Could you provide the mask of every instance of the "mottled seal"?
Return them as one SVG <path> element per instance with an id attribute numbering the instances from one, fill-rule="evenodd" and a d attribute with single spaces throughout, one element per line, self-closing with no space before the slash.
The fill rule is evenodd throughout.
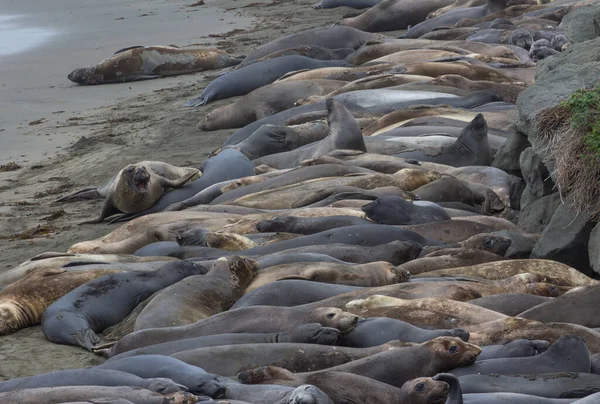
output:
<path id="1" fill-rule="evenodd" d="M 315 80 L 307 81 L 278 82 L 261 87 L 249 93 L 234 103 L 217 108 L 208 113 L 202 121 L 198 123 L 198 129 L 207 131 L 231 128 L 239 128 L 273 114 L 293 107 L 295 102 L 301 98 L 317 95 L 326 95 L 347 83 L 343 81 L 329 80 Z"/>
<path id="2" fill-rule="evenodd" d="M 326 102 L 326 107 L 328 112 L 327 119 L 329 126 L 329 133 L 327 137 L 320 142 L 307 145 L 291 151 L 263 157 L 254 161 L 255 165 L 266 164 L 275 168 L 292 168 L 298 166 L 302 160 L 318 157 L 338 149 L 346 149 L 357 150 L 365 152 L 367 151 L 363 138 L 362 133 L 355 119 L 342 102 L 330 98 Z"/>
<path id="3" fill-rule="evenodd" d="M 286 386 L 276 385 L 244 385 L 234 381 L 228 380 L 226 385 L 227 389 L 225 397 L 226 401 L 218 401 L 218 403 L 225 404 L 247 404 L 249 399 L 251 403 L 260 403 L 303 404 L 333 404 L 330 398 L 316 386 L 310 385 L 299 385 L 295 388 Z"/>
<path id="4" fill-rule="evenodd" d="M 8 286 L 0 292 L 0 335 L 5 335 L 16 331 L 20 329 L 40 324 L 42 316 L 47 307 L 57 300 L 77 287 L 91 280 L 102 276 L 122 271 L 111 269 L 102 269 L 86 271 L 69 271 L 65 269 L 41 269 L 31 273 L 22 279 Z"/>
<path id="5" fill-rule="evenodd" d="M 206 273 L 207 269 L 192 262 L 177 261 L 169 263 L 161 268 L 154 271 L 139 271 L 109 275 L 95 279 L 73 290 L 59 299 L 47 308 L 42 318 L 42 329 L 46 338 L 53 342 L 70 345 L 79 345 L 89 350 L 101 340 L 95 333 L 117 323 L 127 316 L 140 302 L 155 292 L 188 276 Z"/>
<path id="6" fill-rule="evenodd" d="M 542 354 L 531 357 L 521 358 L 507 358 L 491 359 L 477 362 L 469 366 L 451 371 L 449 372 L 457 376 L 480 373 L 511 374 L 544 373 L 569 372 L 580 372 L 589 373 L 591 369 L 591 354 L 583 339 L 575 335 L 562 336 L 557 340 Z"/>
<path id="7" fill-rule="evenodd" d="M 242 62 L 242 60 L 231 56 L 216 48 L 197 48 L 191 47 L 181 48 L 173 46 L 136 46 L 118 50 L 110 57 L 95 65 L 74 70 L 68 75 L 68 79 L 76 83 L 89 85 L 115 83 L 164 77 L 222 68 L 236 65 Z"/>
<path id="8" fill-rule="evenodd" d="M 40 374 L 33 376 L 13 379 L 8 381 L 0 382 L 0 392 L 6 392 L 14 390 L 47 387 L 72 386 L 121 386 L 125 385 L 135 387 L 140 387 L 164 394 L 173 393 L 179 391 L 187 391 L 187 387 L 178 384 L 169 379 L 161 378 L 144 378 L 125 372 L 117 370 L 90 368 L 82 369 L 61 370 L 53 372 Z"/>
<path id="9" fill-rule="evenodd" d="M 329 61 L 321 61 L 298 55 L 290 55 L 255 63 L 230 72 L 212 81 L 203 91 L 201 95 L 185 103 L 184 106 L 194 107 L 204 105 L 214 101 L 240 95 L 245 95 L 265 85 L 272 83 L 279 78 L 288 72 L 306 69 L 312 69 L 328 67 L 350 66 L 350 64 L 344 61 L 335 60 Z"/>
<path id="10" fill-rule="evenodd" d="M 420 206 L 407 201 L 402 198 L 394 196 L 383 196 L 366 205 L 361 208 L 371 220 L 381 224 L 392 225 L 408 225 L 450 220 L 450 216 L 438 205 L 433 204 L 426 206 Z"/>
<path id="11" fill-rule="evenodd" d="M 503 257 L 492 252 L 480 249 L 458 248 L 449 248 L 439 251 L 433 252 L 423 257 L 418 258 L 412 261 L 402 264 L 402 268 L 408 270 L 411 274 L 416 275 L 427 272 L 447 268 L 460 267 L 502 260 Z"/>
<path id="12" fill-rule="evenodd" d="M 253 278 L 256 271 L 256 265 L 254 261 L 236 256 L 218 259 L 209 272 L 204 275 L 190 276 L 160 291 L 141 312 L 136 320 L 134 330 L 153 328 L 177 326 L 192 323 L 229 309 L 243 294 L 245 289 Z"/>
<path id="13" fill-rule="evenodd" d="M 494 93 L 502 97 L 505 102 L 515 102 L 519 94 L 527 88 L 517 84 L 499 83 L 488 81 L 473 81 L 459 75 L 442 75 L 428 82 L 432 84 L 448 86 L 452 86 L 470 91 L 485 91 Z"/>
<path id="14" fill-rule="evenodd" d="M 395 340 L 399 340 L 410 342 L 422 343 L 441 336 L 448 336 L 457 337 L 465 341 L 469 341 L 469 333 L 462 329 L 450 329 L 446 330 L 424 329 L 417 327 L 403 321 L 382 317 L 371 317 L 359 321 L 354 329 L 347 334 L 341 335 L 338 344 L 343 346 L 360 347 L 366 347 L 377 346 Z"/>
<path id="15" fill-rule="evenodd" d="M 307 344 L 311 343 L 323 345 L 334 345 L 341 333 L 335 328 L 321 326 L 319 323 L 310 323 L 297 326 L 285 331 L 270 333 L 235 333 L 210 335 L 167 342 L 148 346 L 124 352 L 112 357 L 117 359 L 140 355 L 171 355 L 178 352 L 202 348 L 225 345 L 272 343 L 302 343 Z"/>
<path id="16" fill-rule="evenodd" d="M 333 327 L 343 332 L 348 332 L 353 328 L 358 320 L 358 317 L 334 308 L 321 307 L 313 309 L 261 306 L 231 310 L 218 314 L 190 325 L 137 331 L 126 336 L 117 343 L 112 350 L 113 355 L 133 349 L 155 344 L 182 339 L 210 335 L 237 332 L 276 332 L 283 331 L 298 325 L 317 322 L 328 327 Z"/>
<path id="17" fill-rule="evenodd" d="M 221 398 L 225 393 L 225 386 L 219 382 L 216 375 L 208 373 L 201 368 L 186 363 L 171 357 L 160 355 L 142 355 L 131 358 L 114 359 L 96 367 L 100 369 L 110 369 L 135 375 L 145 379 L 158 377 L 167 378 L 188 388 L 191 393 L 207 396 L 214 398 Z"/>
<path id="18" fill-rule="evenodd" d="M 426 161 L 449 165 L 456 167 L 475 165 L 481 165 L 485 166 L 491 164 L 492 156 L 487 134 L 488 126 L 483 114 L 478 114 L 463 130 L 457 140 L 452 146 L 445 148 L 437 155 L 428 155 L 421 151 L 406 152 L 395 155 L 403 158 L 415 159 L 421 161 Z"/>
<path id="19" fill-rule="evenodd" d="M 396 387 L 401 387 L 406 382 L 417 377 L 432 376 L 439 373 L 474 363 L 481 350 L 480 348 L 454 337 L 439 337 L 418 345 L 407 347 L 397 348 L 321 371 L 311 372 L 313 375 L 324 372 L 346 372 L 364 376 L 389 384 Z M 243 382 L 252 383 L 255 375 L 254 371 L 248 371 L 238 374 L 238 379 Z M 389 371 L 389 366 L 393 366 L 394 372 Z M 422 360 L 422 358 L 429 358 L 429 360 Z M 260 378 L 260 370 L 257 377 Z"/>
<path id="20" fill-rule="evenodd" d="M 520 339 L 501 345 L 491 345 L 482 347 L 482 352 L 478 357 L 478 361 L 490 359 L 516 357 L 525 357 L 534 356 L 546 351 L 550 345 L 547 341 L 541 340 L 532 340 Z"/>

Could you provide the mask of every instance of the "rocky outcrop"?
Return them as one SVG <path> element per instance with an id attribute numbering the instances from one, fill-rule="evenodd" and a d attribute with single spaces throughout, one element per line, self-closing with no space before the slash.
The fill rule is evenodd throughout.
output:
<path id="1" fill-rule="evenodd" d="M 569 13 L 564 17 L 560 26 L 564 31 L 569 40 L 574 43 L 579 43 L 594 39 L 600 36 L 600 5 L 588 5 L 590 6 L 581 7 L 574 10 Z"/>

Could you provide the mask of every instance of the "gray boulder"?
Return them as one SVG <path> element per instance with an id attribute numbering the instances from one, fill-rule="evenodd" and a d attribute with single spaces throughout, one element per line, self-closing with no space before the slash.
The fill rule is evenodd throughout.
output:
<path id="1" fill-rule="evenodd" d="M 530 233 L 542 233 L 552 218 L 561 201 L 558 192 L 535 200 L 522 209 L 519 216 L 518 225 L 520 229 Z"/>
<path id="2" fill-rule="evenodd" d="M 578 214 L 571 209 L 571 203 L 570 198 L 566 198 L 565 203 L 559 205 L 540 238 L 535 245 L 531 254 L 531 258 L 548 259 L 558 261 L 573 267 L 587 274 L 591 274 L 592 271 L 590 265 L 588 251 L 588 242 L 594 223 L 590 221 L 590 215 L 585 213 Z"/>
<path id="3" fill-rule="evenodd" d="M 521 197 L 520 206 L 521 209 L 526 208 L 529 204 L 542 197 L 553 193 L 555 185 L 551 178 L 549 173 L 541 158 L 535 152 L 531 146 L 523 151 L 519 159 L 522 175 L 526 183 L 526 186 Z"/>
<path id="4" fill-rule="evenodd" d="M 564 17 L 560 26 L 564 31 L 569 40 L 574 43 L 578 43 L 594 39 L 599 36 L 600 28 L 599 22 L 600 20 L 600 5 L 596 4 L 578 8 L 570 12 Z"/>
<path id="5" fill-rule="evenodd" d="M 594 228 L 590 235 L 588 249 L 589 255 L 590 265 L 596 274 L 600 274 L 600 224 L 597 224 Z"/>
<path id="6" fill-rule="evenodd" d="M 526 135 L 515 130 L 508 138 L 495 154 L 492 164 L 492 166 L 503 170 L 508 173 L 517 176 L 521 176 L 521 169 L 519 163 L 519 158 L 522 152 L 527 148 L 531 146 Z"/>

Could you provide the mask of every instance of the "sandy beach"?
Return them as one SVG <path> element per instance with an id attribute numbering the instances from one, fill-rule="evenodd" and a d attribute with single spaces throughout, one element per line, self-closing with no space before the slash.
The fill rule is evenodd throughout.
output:
<path id="1" fill-rule="evenodd" d="M 143 160 L 159 160 L 182 166 L 202 163 L 234 130 L 199 132 L 196 123 L 210 110 L 233 101 L 229 99 L 198 108 L 183 108 L 182 104 L 199 93 L 218 72 L 214 71 L 155 80 L 98 86 L 77 86 L 65 77 L 74 68 L 96 63 L 123 47 L 137 45 L 189 45 L 216 46 L 234 55 L 244 55 L 263 43 L 280 36 L 314 27 L 331 25 L 345 14 L 357 11 L 346 8 L 315 10 L 310 7 L 314 1 L 304 0 L 290 2 L 243 0 L 206 1 L 205 5 L 191 6 L 196 1 L 135 1 L 125 5 L 115 0 L 78 2 L 62 0 L 50 4 L 41 2 L 29 3 L 1 0 L 2 15 L 17 16 L 10 22 L 24 28 L 33 27 L 46 32 L 45 41 L 2 57 L 0 67 L 0 165 L 14 162 L 21 166 L 19 170 L 0 173 L 0 270 L 6 270 L 44 251 L 65 251 L 75 242 L 92 239 L 108 233 L 117 225 L 104 224 L 79 226 L 78 223 L 96 216 L 101 210 L 102 201 L 52 204 L 55 199 L 83 187 L 101 185 L 126 164 Z M 0 338 L 0 377 L 10 378 L 59 369 L 89 366 L 102 359 L 77 348 L 58 345 L 46 342 L 38 326 Z M 7 47 L 0 42 L 0 51 Z"/>

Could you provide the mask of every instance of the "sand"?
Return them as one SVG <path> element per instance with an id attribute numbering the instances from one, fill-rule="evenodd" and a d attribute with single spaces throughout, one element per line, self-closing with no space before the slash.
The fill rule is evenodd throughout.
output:
<path id="1" fill-rule="evenodd" d="M 56 31 L 48 43 L 12 57 L 3 57 L 0 68 L 0 165 L 14 161 L 23 167 L 15 171 L 0 173 L 0 271 L 9 269 L 39 253 L 47 251 L 65 251 L 75 242 L 93 239 L 111 231 L 116 225 L 99 224 L 78 226 L 78 223 L 98 215 L 103 201 L 52 204 L 55 199 L 83 187 L 101 185 L 126 164 L 148 159 L 165 161 L 179 166 L 194 166 L 205 160 L 234 130 L 199 132 L 195 125 L 208 111 L 237 100 L 233 98 L 197 108 L 182 108 L 183 102 L 199 94 L 217 71 L 140 82 L 98 86 L 78 86 L 68 81 L 65 76 L 74 68 L 98 62 L 116 50 L 130 45 L 198 44 L 220 47 L 235 55 L 247 54 L 256 47 L 280 36 L 315 27 L 331 25 L 345 14 L 357 12 L 351 9 L 313 10 L 311 0 L 260 2 L 253 0 L 206 0 L 206 5 L 190 7 L 195 1 L 134 1 L 128 7 L 115 0 L 56 1 L 61 7 L 50 10 L 47 2 L 37 0 L 33 2 L 14 2 L 2 7 L 2 14 L 26 14 L 31 25 Z M 0 338 L 0 377 L 14 378 L 59 369 L 92 366 L 102 359 L 79 348 L 56 345 L 45 340 L 38 326 Z"/>

